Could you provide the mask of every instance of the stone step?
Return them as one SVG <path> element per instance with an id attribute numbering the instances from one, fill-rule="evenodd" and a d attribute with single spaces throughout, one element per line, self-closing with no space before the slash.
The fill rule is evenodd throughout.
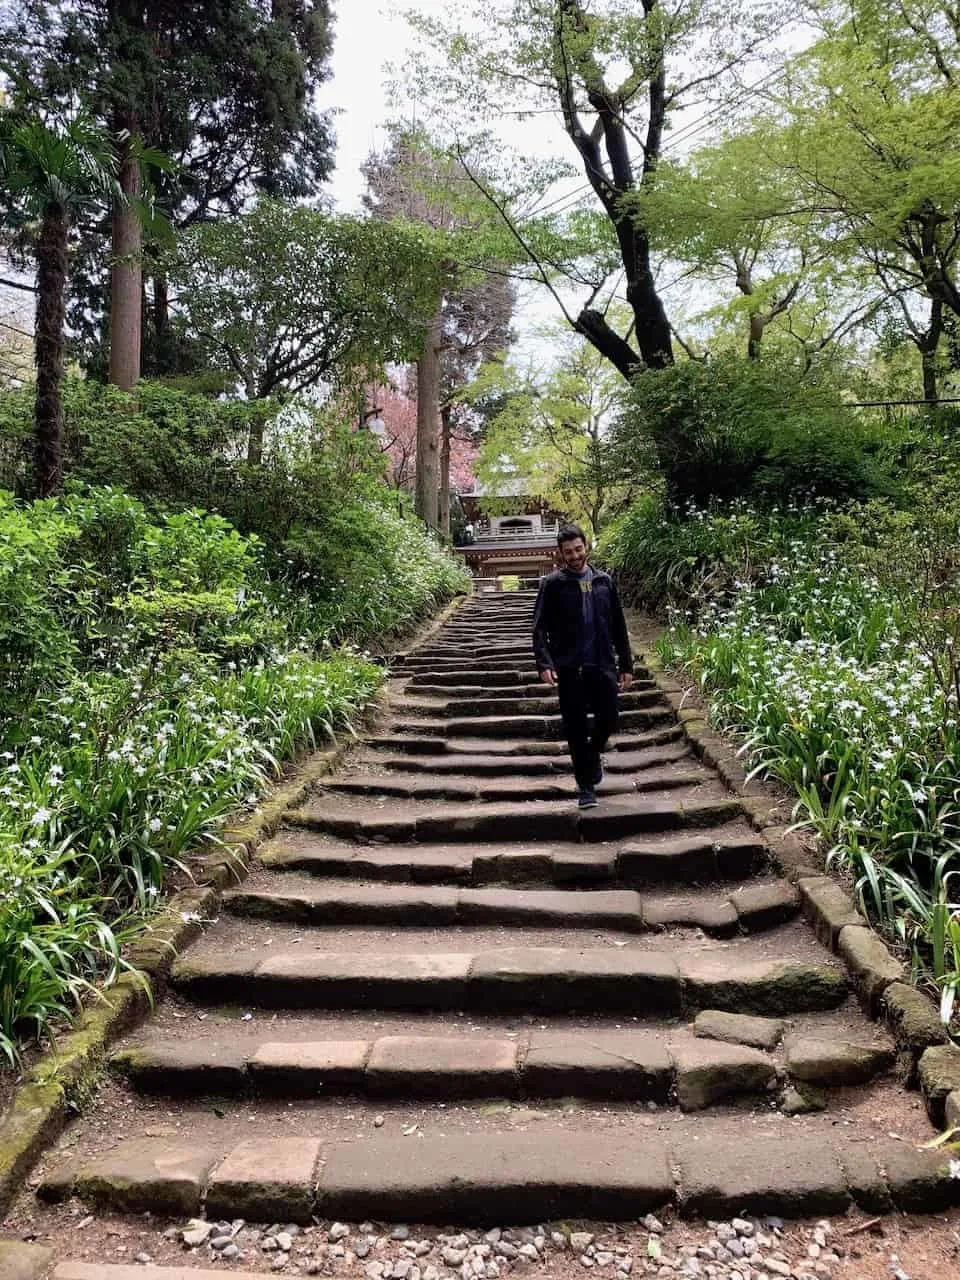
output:
<path id="1" fill-rule="evenodd" d="M 413 773 L 405 775 L 371 773 L 340 777 L 325 783 L 320 795 L 390 796 L 402 799 L 443 800 L 492 803 L 504 801 L 569 800 L 576 792 L 576 785 L 569 771 L 565 769 L 564 776 L 551 779 L 522 777 L 518 778 L 432 778 Z M 702 765 L 691 758 L 684 763 L 654 767 L 633 775 L 622 773 L 607 778 L 596 788 L 599 796 L 622 795 L 695 786 L 714 776 Z"/>
<path id="2" fill-rule="evenodd" d="M 407 677 L 400 675 L 407 680 L 407 688 L 419 688 L 426 686 L 437 688 L 464 685 L 478 689 L 490 688 L 495 690 L 506 687 L 532 687 L 537 681 L 537 672 L 532 668 L 526 672 L 519 670 L 490 670 L 485 667 L 465 669 L 458 667 L 454 669 L 436 670 L 425 669 Z"/>
<path id="3" fill-rule="evenodd" d="M 391 726 L 391 733 L 401 735 L 453 737 L 517 737 L 535 740 L 546 739 L 560 739 L 563 735 L 563 726 L 559 714 L 501 715 L 481 715 L 459 718 L 438 716 L 434 719 L 429 718 L 420 710 L 412 714 L 404 714 L 401 708 L 394 706 L 392 710 L 399 713 Z M 640 731 L 676 723 L 675 715 L 668 706 L 625 710 L 619 717 L 620 729 Z"/>
<path id="4" fill-rule="evenodd" d="M 726 895 L 700 893 L 692 896 L 643 895 L 629 888 L 582 891 L 424 886 L 368 885 L 319 883 L 303 877 L 260 876 L 258 883 L 225 893 L 223 907 L 234 915 L 306 925 L 359 924 L 392 924 L 406 926 L 478 925 L 522 925 L 538 928 L 596 928 L 637 932 L 684 926 L 698 927 L 712 937 L 768 929 L 792 919 L 799 910 L 799 895 L 786 880 L 756 881 Z"/>
<path id="5" fill-rule="evenodd" d="M 486 701 L 546 699 L 557 699 L 556 689 L 540 681 L 492 686 L 466 681 L 457 684 L 440 682 L 433 684 L 424 683 L 413 676 L 407 686 L 407 696 L 408 700 L 435 699 L 449 702 L 464 701 Z M 659 693 L 654 682 L 636 680 L 631 687 L 630 694 Z"/>
<path id="6" fill-rule="evenodd" d="M 696 1136 L 685 1130 L 636 1134 L 566 1128 L 546 1121 L 530 1131 L 485 1132 L 416 1138 L 376 1136 L 352 1141 L 328 1141 L 303 1126 L 297 1135 L 199 1143 L 182 1140 L 132 1137 L 94 1155 L 80 1156 L 46 1174 L 38 1189 L 44 1200 L 61 1201 L 72 1195 L 105 1209 L 185 1218 L 205 1209 L 208 1219 L 309 1223 L 314 1216 L 347 1221 L 376 1220 L 488 1226 L 570 1220 L 635 1221 L 644 1214 L 675 1206 L 683 1216 L 725 1220 L 741 1214 L 775 1214 L 787 1218 L 844 1214 L 853 1204 L 868 1212 L 945 1210 L 960 1204 L 960 1180 L 950 1177 L 950 1155 L 882 1137 L 858 1145 L 822 1130 L 758 1135 L 741 1129 L 732 1161 L 729 1126 L 716 1132 L 701 1118 Z M 55 1280 L 110 1280 L 111 1267 L 64 1262 Z M 117 1280 L 151 1275 L 149 1268 L 131 1267 L 111 1271 Z M 161 1280 L 207 1280 L 174 1267 L 172 1276 L 154 1273 Z"/>
<path id="7" fill-rule="evenodd" d="M 519 684 L 540 679 L 540 675 L 532 654 L 520 659 L 512 658 L 486 658 L 483 663 L 476 662 L 468 663 L 459 658 L 422 658 L 418 654 L 404 662 L 389 663 L 390 669 L 398 680 L 406 680 L 407 675 L 423 675 L 427 672 L 453 673 L 483 671 L 495 673 L 511 672 Z"/>
<path id="8" fill-rule="evenodd" d="M 752 1047 L 695 1037 L 688 1031 L 612 1030 L 535 1031 L 522 1039 L 477 1035 L 385 1036 L 352 1040 L 311 1039 L 308 1027 L 296 1041 L 272 1037 L 241 1044 L 222 1035 L 192 1042 L 148 1036 L 112 1054 L 111 1066 L 139 1092 L 154 1095 L 187 1096 L 263 1095 L 296 1098 L 351 1094 L 408 1099 L 500 1098 L 531 1099 L 574 1097 L 644 1101 L 695 1112 L 732 1099 L 769 1098 L 785 1072 L 774 1056 Z M 860 1052 L 876 1061 L 874 1073 L 891 1062 L 891 1055 L 864 1048 Z"/>
<path id="9" fill-rule="evenodd" d="M 448 658 L 456 661 L 498 659 L 508 658 L 529 661 L 533 658 L 532 640 L 528 638 L 521 640 L 506 640 L 498 642 L 467 644 L 460 642 L 435 642 L 416 651 L 420 660 L 431 660 L 435 658 Z"/>
<path id="10" fill-rule="evenodd" d="M 689 1014 L 705 1008 L 773 1016 L 835 1008 L 848 997 L 847 975 L 832 963 L 742 958 L 739 954 L 670 953 L 648 947 L 518 947 L 442 952 L 433 950 L 409 952 L 386 951 L 351 954 L 344 949 L 327 952 L 294 947 L 289 952 L 273 947 L 241 950 L 199 945 L 175 962 L 171 975 L 172 987 L 191 1000 L 209 1003 L 242 1000 L 263 1009 L 427 1009 L 625 1012 L 642 1017 Z"/>
<path id="11" fill-rule="evenodd" d="M 91 1263 L 79 1261 L 65 1261 L 58 1264 L 52 1274 L 52 1280 L 222 1280 L 225 1273 L 224 1267 L 214 1270 L 189 1266 L 161 1266 L 134 1264 L 117 1264 Z M 276 1270 L 269 1273 L 260 1271 L 233 1272 L 243 1280 L 276 1280 Z"/>
<path id="12" fill-rule="evenodd" d="M 286 831 L 270 841 L 260 850 L 259 859 L 266 868 L 304 871 L 314 875 L 399 883 L 511 884 L 590 884 L 618 882 L 634 886 L 676 884 L 691 886 L 721 881 L 744 881 L 767 864 L 766 845 L 745 823 L 735 821 L 724 827 L 712 827 L 682 836 L 671 835 L 598 846 L 579 843 L 495 843 L 475 848 L 465 844 L 359 846 L 325 839 L 304 830 Z"/>
<path id="13" fill-rule="evenodd" d="M 500 738 L 480 737 L 443 738 L 433 734 L 391 734 L 383 736 L 373 736 L 365 740 L 367 746 L 378 750 L 382 749 L 416 755 L 444 753 L 455 759 L 467 755 L 502 756 L 511 758 L 551 756 L 569 761 L 567 744 L 559 739 L 531 740 L 505 737 Z M 667 743 L 687 742 L 682 729 L 677 723 L 666 723 L 653 729 L 637 732 L 620 732 L 608 745 L 604 756 L 609 762 L 615 754 L 639 751 Z"/>
<path id="14" fill-rule="evenodd" d="M 442 751 L 429 754 L 391 754 L 387 748 L 360 753 L 352 758 L 357 762 L 378 770 L 408 774 L 452 774 L 458 777 L 563 777 L 569 781 L 573 778 L 567 752 L 553 754 L 507 755 L 480 752 L 476 754 Z M 637 773 L 694 758 L 686 741 L 673 741 L 660 746 L 640 751 L 609 751 L 605 756 L 605 773 L 609 779 L 624 774 Z"/>
<path id="15" fill-rule="evenodd" d="M 429 699 L 425 697 L 406 696 L 393 704 L 394 710 L 401 714 L 455 718 L 472 717 L 495 717 L 540 716 L 558 714 L 559 703 L 556 692 L 540 685 L 543 692 L 538 691 L 529 696 L 448 698 Z M 656 688 L 620 693 L 618 703 L 621 714 L 639 709 L 664 705 L 661 693 Z"/>
<path id="16" fill-rule="evenodd" d="M 286 815 L 287 823 L 351 839 L 400 843 L 407 841 L 430 842 L 528 840 L 533 833 L 538 840 L 599 842 L 652 832 L 681 831 L 720 824 L 743 816 L 742 804 L 719 784 L 708 784 L 640 794 L 607 796 L 597 808 L 579 812 L 572 797 L 561 801 L 533 800 L 522 802 L 459 803 L 438 801 L 382 801 L 338 795 L 322 795 Z"/>

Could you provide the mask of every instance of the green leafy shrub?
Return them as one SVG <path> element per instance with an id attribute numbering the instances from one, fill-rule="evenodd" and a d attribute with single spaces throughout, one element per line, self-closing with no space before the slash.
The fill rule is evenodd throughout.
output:
<path id="1" fill-rule="evenodd" d="M 257 536 L 242 534 L 221 516 L 194 509 L 158 511 L 115 489 L 82 489 L 59 500 L 20 505 L 0 494 L 0 864 L 0 1056 L 15 1062 L 21 1034 L 48 1032 L 52 1021 L 66 1016 L 94 980 L 108 980 L 117 972 L 120 941 L 138 917 L 152 908 L 172 867 L 178 867 L 239 805 L 254 805 L 285 759 L 349 724 L 382 681 L 382 670 L 354 652 L 329 648 L 334 639 L 389 644 L 389 637 L 465 585 L 465 572 L 421 526 L 367 495 L 364 472 L 351 490 L 345 488 L 330 528 L 304 522 L 271 552 Z"/>
<path id="2" fill-rule="evenodd" d="M 668 505 L 659 494 L 645 494 L 603 532 L 598 543 L 598 557 L 618 575 L 625 599 L 658 613 L 669 607 L 680 608 L 693 617 L 707 601 L 728 598 L 740 585 L 769 579 L 770 566 L 791 555 L 793 547 L 810 536 L 816 524 L 818 507 L 794 508 L 784 513 L 739 503 L 705 512 L 690 505 L 683 512 Z"/>
<path id="3" fill-rule="evenodd" d="M 756 518 L 767 533 L 739 558 L 741 577 L 728 577 L 724 591 L 685 598 L 682 588 L 672 596 L 672 628 L 661 644 L 665 661 L 685 667 L 709 696 L 714 720 L 743 734 L 751 767 L 785 783 L 797 796 L 796 818 L 819 833 L 834 863 L 851 871 L 862 906 L 913 954 L 917 972 L 937 984 L 948 1020 L 960 982 L 960 908 L 955 889 L 960 863 L 960 507 L 955 505 L 898 512 L 878 502 L 840 512 L 797 514 L 785 520 L 743 512 L 733 520 L 741 530 Z M 729 542 L 731 516 L 703 515 L 686 543 L 701 549 L 714 538 L 722 549 Z M 658 545 L 674 548 L 688 535 L 672 528 Z M 646 548 L 645 572 L 651 576 L 656 547 Z"/>
<path id="4" fill-rule="evenodd" d="M 791 366 L 773 361 L 723 357 L 708 361 L 684 361 L 662 371 L 648 371 L 635 379 L 629 403 L 616 425 L 613 440 L 624 476 L 650 483 L 649 452 L 653 442 L 668 500 L 678 508 L 692 502 L 699 507 L 742 498 L 767 507 L 818 497 L 845 499 L 889 495 L 896 490 L 887 454 L 890 446 L 884 434 L 846 406 L 834 388 L 803 377 Z"/>

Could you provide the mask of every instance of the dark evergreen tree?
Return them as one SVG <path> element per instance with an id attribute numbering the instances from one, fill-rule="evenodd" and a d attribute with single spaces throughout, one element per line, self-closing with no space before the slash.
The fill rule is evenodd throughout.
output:
<path id="1" fill-rule="evenodd" d="M 291 197 L 310 195 L 331 170 L 333 139 L 329 118 L 315 107 L 315 90 L 328 76 L 333 27 L 330 0 L 22 0 L 15 6 L 0 6 L 0 63 L 12 85 L 12 98 L 48 110 L 80 100 L 115 137 L 122 167 L 127 133 L 174 160 L 171 171 L 152 173 L 156 206 L 176 228 L 238 212 L 255 192 Z M 101 358 L 110 283 L 106 267 L 106 226 L 84 226 L 73 267 L 73 300 L 70 317 L 84 362 L 94 368 Z M 149 278 L 149 304 L 145 311 L 144 370 L 166 372 L 182 363 L 183 352 L 170 328 L 165 275 L 146 248 L 144 275 Z"/>

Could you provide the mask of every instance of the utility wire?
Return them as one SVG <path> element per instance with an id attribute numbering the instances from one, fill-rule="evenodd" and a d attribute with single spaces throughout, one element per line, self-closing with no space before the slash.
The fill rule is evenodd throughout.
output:
<path id="1" fill-rule="evenodd" d="M 772 80 L 781 79 L 786 73 L 786 68 L 780 67 L 772 70 L 758 80 L 746 86 L 733 99 L 697 116 L 675 134 L 668 138 L 661 148 L 661 154 L 703 133 L 714 119 L 726 117 L 748 96 Z M 572 191 L 532 210 L 517 221 L 524 222 L 551 210 L 562 214 L 578 204 L 583 193 L 592 191 L 592 184 L 588 181 L 580 184 Z M 630 156 L 630 163 L 634 165 L 643 160 L 643 152 Z"/>

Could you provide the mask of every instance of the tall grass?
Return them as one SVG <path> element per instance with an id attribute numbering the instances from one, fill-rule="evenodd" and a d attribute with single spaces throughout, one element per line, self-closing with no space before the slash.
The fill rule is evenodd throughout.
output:
<path id="1" fill-rule="evenodd" d="M 944 544 L 923 512 L 907 518 L 874 504 L 838 515 L 825 509 L 762 514 L 746 510 L 688 513 L 683 520 L 664 518 L 645 540 L 637 535 L 657 523 L 656 512 L 636 513 L 608 544 L 608 557 L 649 596 L 652 583 L 672 622 L 660 646 L 665 662 L 685 668 L 708 696 L 714 721 L 741 734 L 752 771 L 782 781 L 797 796 L 795 818 L 822 837 L 831 864 L 850 872 L 862 907 L 910 952 L 917 976 L 938 988 L 945 1018 L 950 1017 L 960 980 L 960 743 L 956 654 L 957 578 L 923 571 L 923 563 L 944 564 Z"/>

